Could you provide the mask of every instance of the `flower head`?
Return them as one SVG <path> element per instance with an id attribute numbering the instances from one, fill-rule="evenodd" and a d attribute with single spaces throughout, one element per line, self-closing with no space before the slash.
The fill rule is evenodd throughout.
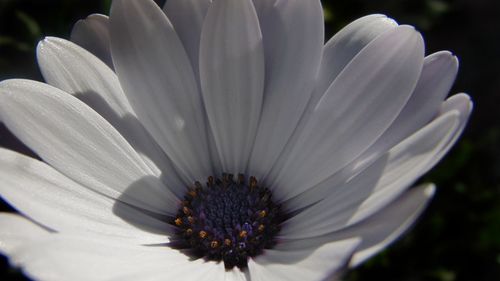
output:
<path id="1" fill-rule="evenodd" d="M 169 0 L 162 11 L 153 1 L 114 0 L 109 17 L 94 14 L 74 25 L 71 41 L 49 37 L 40 42 L 37 51 L 39 65 L 47 84 L 26 80 L 7 80 L 0 83 L 0 118 L 14 134 L 40 156 L 42 162 L 5 149 L 0 150 L 0 195 L 24 215 L 0 214 L 0 250 L 31 277 L 42 280 L 175 279 L 190 280 L 321 280 L 357 265 L 386 247 L 412 224 L 435 192 L 432 184 L 408 188 L 443 157 L 463 131 L 473 105 L 465 93 L 446 98 L 457 73 L 458 61 L 451 53 L 444 51 L 425 56 L 423 39 L 417 31 L 381 15 L 366 16 L 348 25 L 324 45 L 322 8 L 319 0 Z"/>

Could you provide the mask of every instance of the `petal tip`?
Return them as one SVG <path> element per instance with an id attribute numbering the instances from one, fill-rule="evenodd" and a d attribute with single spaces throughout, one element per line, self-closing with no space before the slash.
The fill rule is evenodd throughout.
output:
<path id="1" fill-rule="evenodd" d="M 433 184 L 429 184 L 423 188 L 423 194 L 428 198 L 432 198 L 435 194 L 436 190 L 436 186 Z"/>
<path id="2" fill-rule="evenodd" d="M 38 53 L 43 52 L 49 47 L 52 48 L 57 48 L 64 44 L 67 41 L 61 38 L 51 36 L 47 36 L 38 43 L 36 51 L 38 56 Z"/>
<path id="3" fill-rule="evenodd" d="M 390 25 L 395 26 L 395 27 L 399 25 L 397 21 L 396 20 L 385 15 L 383 15 L 383 20 L 389 24 L 387 25 Z"/>

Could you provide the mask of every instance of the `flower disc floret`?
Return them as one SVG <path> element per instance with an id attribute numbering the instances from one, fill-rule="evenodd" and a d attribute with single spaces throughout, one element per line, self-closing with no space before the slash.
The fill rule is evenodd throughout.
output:
<path id="1" fill-rule="evenodd" d="M 259 255 L 264 249 L 273 247 L 276 242 L 275 238 L 280 229 L 280 224 L 284 218 L 279 205 L 274 203 L 272 199 L 272 194 L 270 190 L 259 185 L 256 178 L 252 177 L 247 181 L 244 175 L 239 175 L 236 180 L 229 174 L 224 174 L 220 180 L 209 176 L 205 188 L 198 181 L 186 193 L 176 216 L 171 223 L 177 227 L 175 243 L 179 244 L 182 248 L 189 249 L 197 256 L 204 256 L 207 260 L 223 261 L 227 269 L 236 267 L 243 268 L 247 267 L 248 258 Z"/>

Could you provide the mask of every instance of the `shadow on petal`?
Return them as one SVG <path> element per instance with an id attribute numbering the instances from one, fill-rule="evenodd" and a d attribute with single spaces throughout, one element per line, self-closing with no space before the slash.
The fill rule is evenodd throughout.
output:
<path id="1" fill-rule="evenodd" d="M 113 207 L 113 213 L 125 221 L 138 228 L 147 232 L 158 234 L 163 234 L 168 237 L 172 236 L 175 232 L 175 227 L 168 223 L 172 221 L 175 211 L 178 207 L 176 203 L 179 200 L 172 194 L 167 192 L 168 195 L 172 195 L 173 198 L 166 198 L 164 209 L 167 213 L 172 214 L 172 216 L 153 212 L 124 202 L 129 198 L 139 198 L 146 204 L 150 204 L 156 208 L 160 205 L 163 199 L 152 193 L 156 193 L 147 187 L 153 182 L 162 181 L 154 176 L 148 176 L 140 179 L 133 183 L 118 197 L 116 202 Z M 130 209 L 133 209 L 138 212 L 130 212 Z"/>
<path id="2" fill-rule="evenodd" d="M 88 105 L 103 117 L 125 137 L 134 148 L 137 151 L 151 159 L 154 163 L 158 163 L 161 157 L 168 157 L 164 154 L 160 155 L 152 153 L 152 149 L 147 146 L 156 143 L 153 138 L 138 119 L 131 114 L 127 114 L 120 116 L 98 93 L 91 91 L 75 94 L 76 97 Z"/>
<path id="3" fill-rule="evenodd" d="M 357 175 L 350 178 L 337 175 L 336 174 L 313 189 L 295 198 L 296 202 L 302 201 L 302 203 L 312 201 L 311 198 L 318 199 L 315 203 L 305 206 L 292 213 L 291 218 L 284 223 L 282 231 L 279 236 L 284 241 L 291 239 L 317 237 L 322 235 L 345 227 L 354 214 L 358 211 L 364 201 L 372 195 L 377 185 L 383 174 L 388 162 L 388 155 L 385 154 Z M 320 192 L 321 197 L 316 196 L 313 192 Z"/>
<path id="4" fill-rule="evenodd" d="M 167 247 L 178 250 L 186 255 L 192 260 L 196 260 L 204 256 L 196 251 L 191 249 L 184 241 L 178 240 L 176 233 L 177 228 L 169 223 L 174 220 L 177 209 L 180 205 L 180 201 L 177 197 L 171 198 L 176 201 L 172 205 L 172 200 L 165 200 L 165 210 L 173 215 L 165 215 L 143 209 L 123 202 L 127 198 L 134 197 L 132 198 L 142 197 L 149 191 L 146 186 L 151 184 L 152 181 L 160 181 L 162 180 L 153 176 L 144 177 L 130 185 L 120 196 L 113 207 L 113 213 L 122 219 L 135 227 L 147 232 L 156 234 L 165 235 L 167 239 L 165 243 L 146 244 L 145 246 L 158 247 Z M 130 208 L 136 210 L 139 216 L 130 213 Z"/>
<path id="5" fill-rule="evenodd" d="M 118 109 L 113 109 L 103 97 L 97 93 L 92 91 L 89 91 L 75 94 L 76 97 L 88 105 L 110 123 L 129 143 L 143 158 L 147 165 L 151 168 L 155 175 L 161 176 L 163 183 L 169 187 L 177 196 L 181 196 L 185 193 L 184 184 L 186 181 L 179 174 L 175 165 L 146 129 L 136 116 L 129 113 L 120 114 Z M 168 177 L 162 175 L 168 170 Z M 126 111 L 126 109 L 119 110 Z"/>

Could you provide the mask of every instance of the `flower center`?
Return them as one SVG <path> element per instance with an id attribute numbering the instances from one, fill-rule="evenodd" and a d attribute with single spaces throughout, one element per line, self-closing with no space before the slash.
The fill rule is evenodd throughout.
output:
<path id="1" fill-rule="evenodd" d="M 230 174 L 223 174 L 222 180 L 209 177 L 205 188 L 198 182 L 186 193 L 176 216 L 171 223 L 177 227 L 177 232 L 174 241 L 179 243 L 180 247 L 193 250 L 195 255 L 204 257 L 209 260 L 223 261 L 227 270 L 235 267 L 246 268 L 248 258 L 259 255 L 264 249 L 273 247 L 276 242 L 275 237 L 280 229 L 280 223 L 285 219 L 280 210 L 280 205 L 275 204 L 271 198 L 272 194 L 270 190 L 259 185 L 256 179 L 252 177 L 247 181 L 243 175 L 239 175 L 236 182 Z"/>

